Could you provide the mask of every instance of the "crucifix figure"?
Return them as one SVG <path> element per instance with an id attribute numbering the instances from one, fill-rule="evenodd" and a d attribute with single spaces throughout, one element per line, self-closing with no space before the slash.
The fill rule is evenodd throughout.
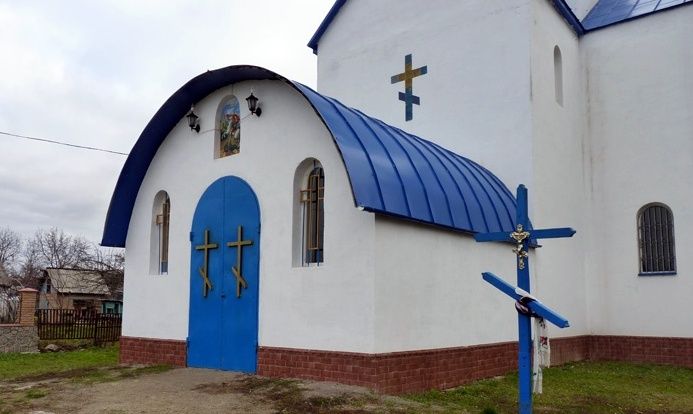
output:
<path id="1" fill-rule="evenodd" d="M 204 297 L 207 297 L 208 291 L 212 289 L 212 284 L 208 276 L 208 267 L 209 257 L 208 252 L 210 250 L 218 248 L 218 244 L 209 242 L 209 229 L 205 229 L 204 238 L 204 244 L 202 245 L 195 246 L 195 250 L 204 250 L 204 259 L 203 265 L 198 271 L 203 280 L 203 293 Z"/>
<path id="2" fill-rule="evenodd" d="M 242 277 L 242 248 L 245 246 L 250 246 L 253 242 L 250 240 L 243 240 L 242 231 L 242 227 L 240 224 L 237 228 L 237 241 L 227 243 L 228 247 L 237 247 L 236 266 L 232 266 L 232 272 L 236 280 L 236 293 L 238 299 L 241 295 L 241 288 L 247 288 L 247 284 L 246 280 Z"/>
<path id="3" fill-rule="evenodd" d="M 391 84 L 393 84 L 404 81 L 405 85 L 405 93 L 399 92 L 399 100 L 405 102 L 405 120 L 409 121 L 413 119 L 413 104 L 420 105 L 420 97 L 413 95 L 413 78 L 423 75 L 427 73 L 427 65 L 416 69 L 412 69 L 412 54 L 405 55 L 405 68 L 404 72 L 393 76 L 391 76 Z"/>
<path id="4" fill-rule="evenodd" d="M 518 314 L 519 340 L 518 344 L 519 414 L 532 414 L 532 385 L 531 352 L 532 345 L 531 330 L 531 318 L 536 317 L 545 319 L 559 327 L 564 328 L 570 326 L 567 320 L 544 305 L 530 294 L 529 260 L 528 253 L 530 245 L 536 243 L 537 239 L 572 237 L 576 232 L 571 228 L 531 229 L 528 214 L 527 188 L 523 185 L 519 185 L 517 191 L 516 229 L 511 232 L 479 233 L 474 235 L 477 242 L 504 241 L 514 243 L 515 247 L 512 251 L 516 254 L 517 272 L 517 288 L 489 272 L 482 273 L 483 279 L 516 300 L 516 307 Z"/>

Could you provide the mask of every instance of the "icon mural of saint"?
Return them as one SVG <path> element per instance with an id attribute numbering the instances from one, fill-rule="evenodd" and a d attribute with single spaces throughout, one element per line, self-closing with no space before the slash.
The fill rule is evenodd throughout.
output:
<path id="1" fill-rule="evenodd" d="M 238 99 L 234 96 L 231 96 L 222 107 L 220 112 L 219 130 L 220 132 L 219 137 L 220 141 L 219 146 L 219 158 L 240 153 L 240 107 Z"/>

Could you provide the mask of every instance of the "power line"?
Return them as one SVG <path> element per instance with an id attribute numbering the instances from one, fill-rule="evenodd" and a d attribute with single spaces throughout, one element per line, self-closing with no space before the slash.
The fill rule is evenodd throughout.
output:
<path id="1" fill-rule="evenodd" d="M 109 153 L 128 156 L 130 154 L 121 152 L 105 149 L 93 147 L 74 144 L 53 140 L 41 138 L 20 135 L 6 132 L 0 131 L 0 134 L 13 137 L 30 140 L 49 143 L 71 147 Z"/>

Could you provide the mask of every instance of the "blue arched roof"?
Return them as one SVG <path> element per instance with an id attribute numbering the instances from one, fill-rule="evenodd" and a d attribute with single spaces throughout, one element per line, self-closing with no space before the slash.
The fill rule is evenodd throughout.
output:
<path id="1" fill-rule="evenodd" d="M 310 103 L 331 133 L 346 168 L 356 206 L 365 210 L 467 232 L 513 231 L 516 204 L 513 196 L 504 184 L 488 170 L 476 163 L 429 141 L 405 132 L 323 95 L 300 83 L 290 81 L 273 72 L 255 66 L 231 66 L 198 75 L 172 95 L 157 112 L 145 128 L 128 157 L 116 185 L 106 219 L 102 242 L 104 246 L 123 247 L 136 197 L 147 170 L 157 150 L 170 131 L 184 117 L 192 103 L 197 102 L 218 88 L 241 81 L 273 79 L 284 81 L 302 94 Z"/>

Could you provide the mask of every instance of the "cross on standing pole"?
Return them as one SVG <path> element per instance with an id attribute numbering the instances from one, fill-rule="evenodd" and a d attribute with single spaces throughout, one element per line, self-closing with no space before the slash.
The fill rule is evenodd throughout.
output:
<path id="1" fill-rule="evenodd" d="M 518 358 L 519 414 L 532 414 L 532 375 L 530 359 L 532 345 L 531 330 L 531 320 L 533 316 L 543 318 L 562 328 L 570 326 L 567 320 L 547 307 L 530 295 L 529 258 L 527 253 L 531 243 L 539 239 L 572 237 L 576 232 L 571 228 L 531 229 L 528 213 L 528 200 L 526 187 L 521 184 L 517 190 L 516 229 L 510 232 L 477 233 L 474 238 L 478 242 L 503 241 L 511 242 L 516 245 L 513 251 L 516 255 L 517 265 L 517 289 L 493 274 L 488 272 L 482 274 L 482 278 L 517 301 L 519 337 L 518 348 Z"/>

